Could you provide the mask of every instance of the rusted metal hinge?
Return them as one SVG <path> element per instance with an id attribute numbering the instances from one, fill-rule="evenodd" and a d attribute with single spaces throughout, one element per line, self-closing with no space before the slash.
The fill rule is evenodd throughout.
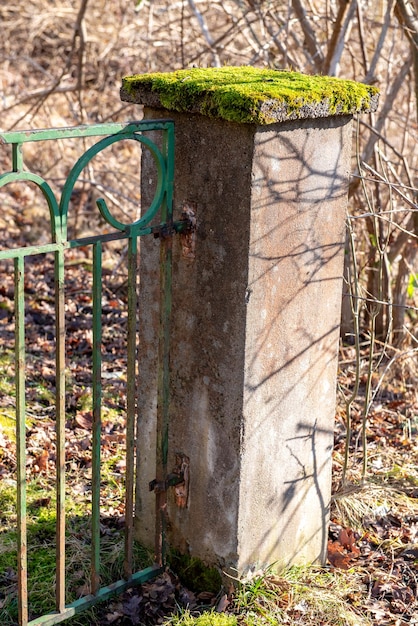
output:
<path id="1" fill-rule="evenodd" d="M 168 487 L 177 485 L 184 482 L 183 476 L 172 473 L 167 475 L 165 479 L 161 481 L 154 479 L 149 483 L 149 490 L 158 493 L 162 492 L 167 491 Z"/>
<path id="2" fill-rule="evenodd" d="M 186 237 L 193 237 L 196 230 L 196 215 L 194 203 L 183 203 L 183 208 L 180 220 L 174 221 L 170 223 L 166 223 L 153 226 L 151 230 L 155 238 L 164 238 L 169 237 L 175 234 L 179 234 Z"/>
<path id="3" fill-rule="evenodd" d="M 149 484 L 149 490 L 157 494 L 163 492 L 167 491 L 169 487 L 175 487 L 175 503 L 181 508 L 185 508 L 187 505 L 189 485 L 189 457 L 183 454 L 179 453 L 176 456 L 176 465 L 172 472 L 166 476 L 164 480 L 153 479 Z"/>

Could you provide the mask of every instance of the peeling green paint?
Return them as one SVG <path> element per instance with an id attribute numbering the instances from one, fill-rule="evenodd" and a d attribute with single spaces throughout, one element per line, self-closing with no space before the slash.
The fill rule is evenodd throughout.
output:
<path id="1" fill-rule="evenodd" d="M 294 71 L 261 69 L 246 66 L 242 67 L 200 68 L 185 69 L 167 73 L 156 73 L 130 76 L 122 79 L 121 99 L 175 111 L 197 113 L 234 122 L 246 123 L 269 124 L 286 120 L 346 115 L 377 110 L 379 90 L 375 87 L 353 81 L 333 77 L 305 75 Z"/>

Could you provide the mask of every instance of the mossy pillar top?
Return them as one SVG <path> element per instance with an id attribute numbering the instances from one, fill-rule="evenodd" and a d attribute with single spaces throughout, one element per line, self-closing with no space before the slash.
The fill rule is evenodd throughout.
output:
<path id="1" fill-rule="evenodd" d="M 222 568 L 242 571 L 257 564 L 325 561 L 327 544 L 327 526 L 331 496 L 331 472 L 348 181 L 350 166 L 353 114 L 377 107 L 377 89 L 347 81 L 249 68 L 216 68 L 129 77 L 123 80 L 122 99 L 144 105 L 145 119 L 172 118 L 175 123 L 174 219 L 194 213 L 196 231 L 191 235 L 174 235 L 172 241 L 173 266 L 170 365 L 171 376 L 168 462 L 169 472 L 177 466 L 176 453 L 188 461 L 186 501 L 169 489 L 165 514 L 172 546 Z M 158 368 L 159 282 L 159 239 L 142 237 L 140 255 L 139 351 L 140 355 L 136 515 L 137 536 L 142 542 L 152 541 L 154 526 L 154 494 L 148 491 L 148 482 L 155 477 L 156 417 Z M 141 197 L 145 208 L 154 196 L 156 176 L 154 159 L 143 151 Z"/>
<path id="2" fill-rule="evenodd" d="M 138 103 L 171 111 L 195 113 L 232 122 L 249 123 L 264 125 L 291 120 L 346 115 L 374 111 L 377 107 L 378 89 L 361 83 L 327 76 L 311 76 L 289 71 L 260 69 L 249 67 L 224 67 L 222 68 L 193 68 L 167 73 L 157 73 L 131 76 L 123 78 L 121 94 L 122 100 Z"/>

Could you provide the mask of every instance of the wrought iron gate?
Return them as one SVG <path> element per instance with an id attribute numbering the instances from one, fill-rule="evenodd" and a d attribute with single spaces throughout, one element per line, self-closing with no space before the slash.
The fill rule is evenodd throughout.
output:
<path id="1" fill-rule="evenodd" d="M 41 190 L 49 209 L 51 229 L 51 242 L 43 245 L 30 245 L 14 249 L 0 250 L 0 260 L 13 259 L 14 275 L 15 362 L 16 410 L 18 557 L 18 610 L 20 626 L 50 625 L 59 623 L 95 604 L 159 574 L 164 567 L 163 544 L 163 523 L 157 514 L 157 540 L 155 565 L 133 573 L 133 547 L 135 428 L 137 404 L 136 396 L 137 266 L 138 237 L 152 233 L 160 238 L 161 303 L 159 384 L 157 418 L 157 479 L 163 480 L 166 475 L 168 426 L 169 326 L 171 307 L 171 235 L 185 228 L 185 222 L 173 223 L 172 200 L 174 161 L 174 123 L 162 121 L 103 124 L 70 128 L 0 133 L 0 143 L 12 145 L 12 171 L 0 175 L 0 186 L 17 181 L 31 181 Z M 54 258 L 55 301 L 56 385 L 56 612 L 30 620 L 28 605 L 26 467 L 25 423 L 26 419 L 25 375 L 25 262 L 28 256 L 53 252 Z M 93 246 L 92 285 L 92 326 L 93 330 L 92 363 L 92 529 L 91 594 L 66 605 L 65 588 L 65 404 L 65 312 L 64 254 L 67 249 L 81 246 Z M 127 239 L 128 251 L 127 391 L 126 424 L 126 466 L 124 578 L 106 587 L 100 587 L 100 485 L 101 441 L 102 363 L 101 351 L 102 333 L 101 319 L 102 307 L 102 247 L 104 242 Z M 116 142 L 127 139 L 135 141 L 149 149 L 155 162 L 158 177 L 153 202 L 137 221 L 125 225 L 112 215 L 104 199 L 97 200 L 97 206 L 103 218 L 111 228 L 111 232 L 86 238 L 68 240 L 67 235 L 67 219 L 71 195 L 80 173 L 99 152 Z M 58 202 L 49 184 L 40 176 L 25 169 L 23 159 L 24 145 L 28 142 L 87 137 L 103 137 L 79 158 L 68 175 Z M 162 139 L 160 148 L 146 135 L 146 131 L 161 131 Z M 157 511 L 161 506 L 161 492 L 157 491 Z"/>

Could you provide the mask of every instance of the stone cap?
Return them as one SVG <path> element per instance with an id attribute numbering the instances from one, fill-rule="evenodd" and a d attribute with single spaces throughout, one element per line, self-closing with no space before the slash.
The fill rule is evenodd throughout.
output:
<path id="1" fill-rule="evenodd" d="M 130 76 L 122 78 L 121 100 L 141 104 L 152 107 L 181 112 L 196 113 L 233 122 L 265 125 L 289 120 L 326 117 L 376 111 L 379 95 L 378 88 L 354 81 L 325 76 L 313 76 L 285 70 L 275 70 L 254 68 L 249 66 L 241 67 L 199 68 L 184 69 L 167 73 L 154 73 Z"/>

